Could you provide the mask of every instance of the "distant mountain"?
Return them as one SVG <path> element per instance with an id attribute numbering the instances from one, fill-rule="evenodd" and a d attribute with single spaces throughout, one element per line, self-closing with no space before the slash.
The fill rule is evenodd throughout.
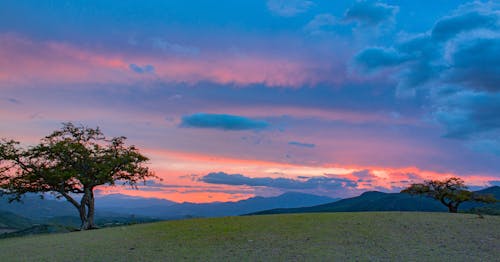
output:
<path id="1" fill-rule="evenodd" d="M 0 197 L 0 210 L 4 210 L 26 217 L 37 220 L 44 220 L 56 217 L 78 216 L 77 209 L 63 198 L 58 200 L 53 197 L 48 197 L 42 200 L 37 194 L 27 194 L 23 197 L 21 202 L 15 202 L 9 203 L 7 197 Z M 108 217 L 121 216 L 125 213 L 131 213 L 128 211 L 143 208 L 155 208 L 173 205 L 178 203 L 163 199 L 151 198 L 143 198 L 130 196 L 119 194 L 113 194 L 109 195 L 101 196 L 96 197 L 96 215 Z"/>
<path id="2" fill-rule="evenodd" d="M 498 201 L 500 198 L 500 186 L 493 186 L 481 190 L 475 191 L 476 193 L 481 194 L 489 194 L 493 195 Z"/>
<path id="3" fill-rule="evenodd" d="M 111 194 L 97 197 L 95 204 L 97 209 L 113 209 L 117 210 L 124 209 L 132 209 L 149 207 L 154 206 L 170 206 L 178 203 L 164 199 L 154 198 L 149 198 L 137 197 L 120 194 Z"/>
<path id="4" fill-rule="evenodd" d="M 328 197 L 293 192 L 289 192 L 276 197 L 256 197 L 236 202 L 220 202 L 199 204 L 193 203 L 183 203 L 179 204 L 168 200 L 152 198 L 140 198 L 117 194 L 96 198 L 96 218 L 106 219 L 113 217 L 132 217 L 143 220 L 147 218 L 162 219 L 175 219 L 187 217 L 211 217 L 237 215 L 269 209 L 281 207 L 285 208 L 309 206 L 331 202 L 336 200 Z M 47 199 L 42 200 L 37 195 L 26 195 L 21 202 L 8 203 L 7 198 L 0 198 L 0 210 L 4 210 L 41 222 L 52 221 L 50 220 L 71 221 L 73 225 L 75 220 L 68 217 L 77 217 L 77 210 L 69 203 L 63 200 Z"/>
<path id="5" fill-rule="evenodd" d="M 359 196 L 340 200 L 335 202 L 314 206 L 299 208 L 283 208 L 273 209 L 252 213 L 252 215 L 257 214 L 303 213 L 314 212 L 345 212 L 368 211 L 413 211 L 442 212 L 446 212 L 447 208 L 438 201 L 428 197 L 420 196 L 413 196 L 408 194 L 396 193 L 385 193 L 376 191 L 364 192 Z M 492 194 L 498 199 L 500 199 L 500 187 L 496 186 L 485 189 L 475 192 L 482 194 Z M 461 210 L 468 210 L 472 208 L 483 207 L 485 204 L 470 202 L 465 202 L 458 208 Z"/>
<path id="6" fill-rule="evenodd" d="M 8 211 L 27 218 L 34 220 L 44 219 L 56 216 L 77 216 L 77 210 L 69 202 L 62 200 L 46 199 L 42 199 L 38 196 L 34 194 L 27 194 L 22 198 L 22 202 L 15 202 L 9 203 L 7 196 L 0 197 L 0 210 Z"/>
<path id="7" fill-rule="evenodd" d="M 141 208 L 129 209 L 127 208 L 118 210 L 122 213 L 161 218 L 164 219 L 174 219 L 188 217 L 209 217 L 228 216 L 239 215 L 257 211 L 280 207 L 288 208 L 291 207 L 301 207 L 315 205 L 334 201 L 334 199 L 328 197 L 294 192 L 288 192 L 276 197 L 255 197 L 235 202 L 226 202 L 204 203 L 200 204 L 192 203 L 184 203 L 167 206 L 153 206 Z"/>

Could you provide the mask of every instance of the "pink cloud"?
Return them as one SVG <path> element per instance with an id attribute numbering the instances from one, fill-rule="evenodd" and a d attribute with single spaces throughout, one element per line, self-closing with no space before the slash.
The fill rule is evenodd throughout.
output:
<path id="1" fill-rule="evenodd" d="M 13 35 L 8 34 L 0 36 L 0 69 L 3 73 L 1 81 L 18 84 L 49 83 L 67 83 L 90 82 L 114 82 L 122 80 L 123 74 L 126 68 L 126 63 L 115 57 L 103 56 L 87 51 L 78 49 L 67 44 L 51 42 L 34 42 L 28 39 Z"/>
<path id="2" fill-rule="evenodd" d="M 223 84 L 247 85 L 252 84 L 265 84 L 269 86 L 292 87 L 322 83 L 339 83 L 345 80 L 343 66 L 331 62 L 293 57 L 277 57 L 262 53 L 256 53 L 244 55 L 229 52 L 223 53 L 210 53 L 194 57 L 172 57 L 145 55 L 130 53 L 110 53 L 98 52 L 66 43 L 52 41 L 38 42 L 14 34 L 2 34 L 0 38 L 0 82 L 18 84 L 44 83 L 130 83 L 144 78 L 158 81 L 195 83 L 205 81 L 210 81 Z M 129 64 L 152 65 L 155 69 L 155 75 L 140 75 L 133 72 L 129 69 Z"/>

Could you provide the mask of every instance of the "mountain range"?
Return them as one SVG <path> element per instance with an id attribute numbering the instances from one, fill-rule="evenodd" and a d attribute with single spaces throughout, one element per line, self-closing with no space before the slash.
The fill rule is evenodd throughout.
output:
<path id="1" fill-rule="evenodd" d="M 285 208 L 309 206 L 331 202 L 337 200 L 327 197 L 293 192 L 289 192 L 275 197 L 255 197 L 235 202 L 193 203 L 178 203 L 163 199 L 134 197 L 118 194 L 101 196 L 96 198 L 96 218 L 111 217 L 143 217 L 158 219 L 176 219 L 188 217 L 209 217 L 237 215 L 275 208 Z M 57 217 L 76 217 L 77 213 L 74 207 L 68 201 L 53 199 L 42 199 L 38 196 L 34 195 L 26 195 L 21 202 L 15 202 L 9 203 L 6 197 L 0 198 L 0 210 L 2 210 L 37 221 L 41 221 L 52 220 Z"/>
<path id="2" fill-rule="evenodd" d="M 275 197 L 255 197 L 235 202 L 224 202 L 202 203 L 200 204 L 187 202 L 178 204 L 146 206 L 135 208 L 124 207 L 120 209 L 120 213 L 131 214 L 167 219 L 173 219 L 187 217 L 208 217 L 231 216 L 239 215 L 278 207 L 283 208 L 302 207 L 332 202 L 338 200 L 327 197 L 294 192 L 289 192 Z"/>
<path id="3" fill-rule="evenodd" d="M 368 191 L 356 197 L 344 199 L 337 201 L 308 207 L 292 208 L 283 208 L 273 209 L 251 213 L 250 215 L 272 214 L 293 213 L 328 212 L 347 212 L 370 211 L 412 211 L 435 212 L 447 212 L 447 208 L 435 199 L 423 196 L 413 196 L 408 194 L 398 193 L 387 193 L 375 191 Z M 470 202 L 465 202 L 460 205 L 459 210 L 463 211 L 467 211 L 472 209 L 477 211 L 489 208 L 497 209 L 498 203 L 487 205 L 482 203 Z M 495 186 L 474 192 L 480 194 L 490 194 L 494 195 L 496 199 L 500 199 L 500 186 Z"/>

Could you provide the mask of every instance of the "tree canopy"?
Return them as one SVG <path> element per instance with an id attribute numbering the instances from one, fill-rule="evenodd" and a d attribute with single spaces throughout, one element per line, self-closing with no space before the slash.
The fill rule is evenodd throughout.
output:
<path id="1" fill-rule="evenodd" d="M 124 145 L 126 138 L 122 136 L 109 139 L 105 137 L 99 128 L 90 128 L 69 123 L 64 123 L 62 128 L 43 138 L 38 145 L 24 147 L 17 141 L 3 139 L 0 143 L 0 193 L 10 195 L 10 201 L 19 200 L 25 193 L 53 193 L 60 198 L 64 198 L 77 208 L 82 222 L 81 229 L 84 230 L 94 228 L 94 189 L 101 185 L 114 185 L 118 182 L 129 185 L 136 188 L 138 183 L 155 176 L 146 165 L 148 158 L 140 153 L 136 147 Z M 80 200 L 75 196 L 81 196 Z"/>
<path id="2" fill-rule="evenodd" d="M 456 177 L 452 177 L 444 180 L 428 180 L 423 183 L 418 183 L 412 184 L 400 193 L 408 193 L 414 195 L 423 195 L 428 196 L 440 201 L 443 205 L 447 206 L 450 213 L 457 213 L 460 204 L 466 201 L 472 201 L 488 203 L 492 203 L 498 201 L 491 195 L 486 195 L 478 194 L 468 190 L 468 188 L 462 179 Z"/>

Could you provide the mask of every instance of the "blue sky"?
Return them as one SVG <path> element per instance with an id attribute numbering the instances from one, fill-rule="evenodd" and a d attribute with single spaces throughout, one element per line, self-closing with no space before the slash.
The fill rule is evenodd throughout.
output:
<path id="1" fill-rule="evenodd" d="M 276 181 L 304 184 L 295 188 L 306 192 L 334 196 L 349 196 L 368 190 L 397 191 L 406 184 L 432 178 L 460 176 L 473 186 L 488 186 L 500 181 L 500 5 L 492 1 L 362 1 L 265 0 L 259 1 L 44 1 L 1 1 L 0 6 L 0 120 L 0 137 L 14 138 L 29 144 L 59 127 L 61 122 L 70 121 L 90 126 L 99 126 L 110 136 L 125 135 L 151 158 L 151 165 L 169 187 L 133 191 L 121 188 L 103 188 L 102 193 L 117 192 L 199 202 L 245 198 L 254 195 L 274 195 L 292 189 L 276 186 Z M 240 176 L 251 182 L 234 185 L 234 175 Z M 213 174 L 223 174 L 213 184 Z"/>

